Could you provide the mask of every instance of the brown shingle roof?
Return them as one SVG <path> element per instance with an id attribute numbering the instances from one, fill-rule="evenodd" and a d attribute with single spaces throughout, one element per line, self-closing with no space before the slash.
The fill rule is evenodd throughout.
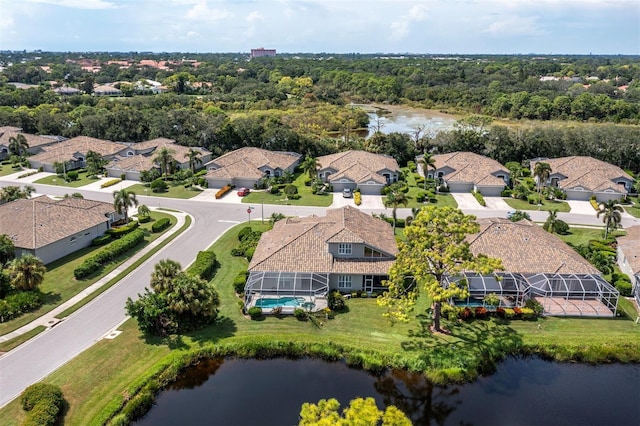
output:
<path id="1" fill-rule="evenodd" d="M 300 160 L 301 155 L 296 153 L 277 151 L 270 151 L 253 147 L 244 147 L 218 157 L 207 163 L 207 167 L 214 166 L 218 169 L 208 171 L 207 176 L 219 178 L 259 178 L 265 175 L 259 168 L 266 166 L 272 169 L 277 169 L 286 170 Z"/>
<path id="2" fill-rule="evenodd" d="M 249 266 L 249 270 L 264 271 L 338 273 L 364 273 L 387 274 L 398 251 L 392 229 L 389 224 L 351 207 L 347 206 L 339 209 L 328 210 L 325 217 L 288 218 L 276 223 L 273 229 L 262 236 Z M 366 259 L 358 258 L 346 258 L 334 259 L 328 249 L 329 242 L 341 242 L 362 243 L 387 254 L 387 258 Z"/>
<path id="3" fill-rule="evenodd" d="M 330 168 L 337 172 L 329 176 L 329 181 L 333 182 L 338 179 L 345 177 L 357 183 L 363 183 L 370 180 L 374 180 L 382 184 L 386 183 L 386 179 L 379 174 L 383 170 L 387 169 L 394 172 L 399 172 L 399 167 L 397 161 L 390 156 L 357 150 L 352 150 L 344 152 L 318 157 L 317 161 L 320 166 L 320 171 Z"/>
<path id="4" fill-rule="evenodd" d="M 42 148 L 45 151 L 28 158 L 31 160 L 43 163 L 49 163 L 66 161 L 70 160 L 75 153 L 81 153 L 85 155 L 89 151 L 95 151 L 104 157 L 116 154 L 126 148 L 125 144 L 99 139 L 83 136 L 79 136 L 68 140 L 60 142 L 54 145 Z"/>
<path id="5" fill-rule="evenodd" d="M 524 220 L 516 222 L 501 218 L 477 219 L 481 229 L 479 233 L 469 237 L 471 251 L 476 255 L 482 254 L 492 257 L 501 259 L 505 270 L 509 272 L 526 274 L 530 273 L 591 274 L 599 274 L 599 271 L 558 237 L 545 231 L 539 226 L 529 221 Z"/>
<path id="6" fill-rule="evenodd" d="M 561 174 L 567 178 L 558 181 L 558 186 L 562 189 L 569 189 L 577 187 L 581 187 L 587 190 L 598 192 L 608 189 L 612 189 L 618 192 L 627 193 L 622 185 L 617 184 L 612 180 L 622 177 L 632 181 L 632 177 L 618 167 L 600 160 L 586 156 L 571 156 L 552 159 L 546 159 L 537 161 L 530 163 L 533 171 L 537 162 L 541 161 L 549 164 L 552 170 L 551 174 Z"/>
<path id="7" fill-rule="evenodd" d="M 445 175 L 444 179 L 448 182 L 472 183 L 479 185 L 504 186 L 506 181 L 493 175 L 493 173 L 500 172 L 508 177 L 510 172 L 498 162 L 490 158 L 470 152 L 453 152 L 453 153 L 433 155 L 438 170 L 444 167 L 449 167 L 455 170 Z"/>
<path id="8" fill-rule="evenodd" d="M 31 199 L 21 199 L 0 205 L 0 234 L 5 234 L 12 238 L 16 247 L 28 249 L 35 249 L 40 248 L 64 238 L 69 237 L 92 227 L 105 223 L 108 219 L 106 215 L 114 211 L 113 206 L 109 203 L 73 198 L 58 200 L 54 200 L 44 196 Z"/>
<path id="9" fill-rule="evenodd" d="M 640 274 L 640 224 L 627 229 L 625 236 L 617 238 L 619 247 L 622 251 L 630 267 L 635 274 Z"/>

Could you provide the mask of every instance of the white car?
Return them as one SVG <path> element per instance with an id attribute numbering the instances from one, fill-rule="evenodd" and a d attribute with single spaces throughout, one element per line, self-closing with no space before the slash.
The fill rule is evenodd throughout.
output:
<path id="1" fill-rule="evenodd" d="M 343 197 L 346 198 L 351 198 L 353 195 L 353 193 L 351 189 L 349 188 L 344 188 L 342 192 Z"/>

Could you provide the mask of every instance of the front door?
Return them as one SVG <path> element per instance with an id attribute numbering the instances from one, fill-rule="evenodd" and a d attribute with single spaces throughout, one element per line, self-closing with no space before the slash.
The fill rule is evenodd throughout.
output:
<path id="1" fill-rule="evenodd" d="M 364 291 L 367 293 L 372 293 L 373 291 L 373 289 L 374 279 L 372 275 L 365 275 L 364 278 Z"/>

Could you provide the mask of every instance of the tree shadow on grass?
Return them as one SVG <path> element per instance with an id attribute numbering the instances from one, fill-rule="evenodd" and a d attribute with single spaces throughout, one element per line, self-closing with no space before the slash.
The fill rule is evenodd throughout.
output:
<path id="1" fill-rule="evenodd" d="M 233 336 L 237 330 L 235 322 L 231 319 L 227 317 L 219 317 L 214 323 L 202 329 L 183 334 L 174 334 L 166 336 L 160 336 L 145 334 L 140 337 L 144 340 L 146 344 L 158 346 L 167 346 L 171 349 L 185 349 L 191 346 L 184 341 L 183 337 L 186 336 L 190 338 L 192 342 L 201 346 L 206 344 L 218 342 L 221 339 Z"/>

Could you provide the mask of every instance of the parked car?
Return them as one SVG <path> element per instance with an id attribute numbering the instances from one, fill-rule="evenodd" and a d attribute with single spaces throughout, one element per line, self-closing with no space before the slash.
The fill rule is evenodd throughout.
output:
<path id="1" fill-rule="evenodd" d="M 247 195 L 250 193 L 250 189 L 248 188 L 242 187 L 237 191 L 237 195 L 242 197 Z"/>
<path id="2" fill-rule="evenodd" d="M 507 220 L 508 219 L 511 219 L 514 215 L 516 212 L 516 210 L 509 210 L 506 215 Z"/>
<path id="3" fill-rule="evenodd" d="M 344 198 L 351 198 L 353 195 L 353 193 L 351 189 L 349 188 L 344 188 L 342 194 Z"/>

